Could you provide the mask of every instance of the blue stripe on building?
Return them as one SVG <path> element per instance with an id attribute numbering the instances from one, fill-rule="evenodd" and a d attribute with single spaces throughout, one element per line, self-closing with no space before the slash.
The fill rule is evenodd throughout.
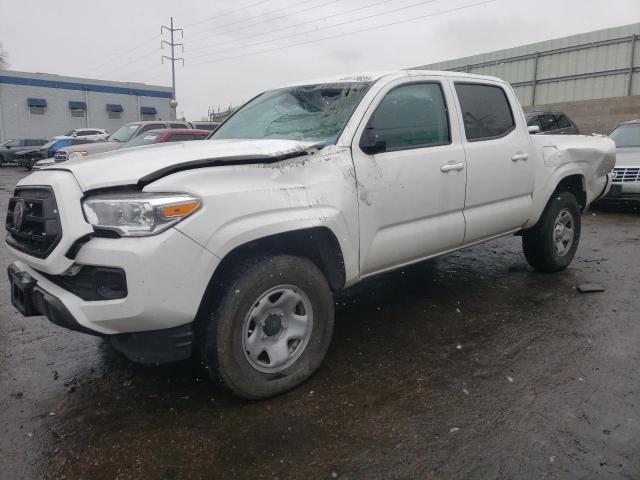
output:
<path id="1" fill-rule="evenodd" d="M 147 90 L 127 87 L 120 87 L 82 83 L 77 83 L 61 81 L 9 76 L 5 75 L 0 75 L 0 84 L 8 84 L 50 88 L 96 92 L 133 95 L 149 97 L 166 98 L 170 99 L 172 95 L 170 91 Z"/>

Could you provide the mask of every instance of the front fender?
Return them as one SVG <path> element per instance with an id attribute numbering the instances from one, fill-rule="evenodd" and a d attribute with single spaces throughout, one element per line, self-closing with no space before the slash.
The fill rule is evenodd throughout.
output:
<path id="1" fill-rule="evenodd" d="M 347 220 L 339 210 L 330 206 L 318 206 L 310 208 L 301 207 L 257 213 L 234 219 L 220 226 L 209 238 L 204 246 L 211 252 L 222 259 L 234 249 L 239 246 L 270 236 L 309 228 L 322 227 L 328 228 L 334 235 L 338 241 L 345 264 L 345 275 L 347 284 L 358 276 L 357 253 L 359 248 L 349 232 Z"/>

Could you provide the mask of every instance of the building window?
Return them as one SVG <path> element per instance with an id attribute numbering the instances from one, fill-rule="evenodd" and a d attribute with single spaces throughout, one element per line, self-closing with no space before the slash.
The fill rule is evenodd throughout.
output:
<path id="1" fill-rule="evenodd" d="M 123 111 L 123 107 L 121 105 L 117 104 L 107 104 L 106 107 L 109 120 L 110 119 L 120 119 Z"/>
<path id="2" fill-rule="evenodd" d="M 156 120 L 157 111 L 155 107 L 148 107 L 142 106 L 140 109 L 140 117 L 142 121 L 151 121 Z"/>
<path id="3" fill-rule="evenodd" d="M 69 106 L 71 117 L 82 118 L 86 117 L 86 103 L 81 101 L 70 101 Z"/>
<path id="4" fill-rule="evenodd" d="M 45 99 L 31 98 L 27 98 L 27 107 L 28 105 L 30 115 L 44 115 L 46 111 L 47 103 Z"/>

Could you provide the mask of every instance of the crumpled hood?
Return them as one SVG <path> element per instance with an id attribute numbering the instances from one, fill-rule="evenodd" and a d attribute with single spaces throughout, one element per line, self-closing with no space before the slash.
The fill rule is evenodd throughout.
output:
<path id="1" fill-rule="evenodd" d="M 155 177 L 159 178 L 175 171 L 218 165 L 244 163 L 266 163 L 305 154 L 306 150 L 313 146 L 316 142 L 301 142 L 288 140 L 271 139 L 267 140 L 207 140 L 180 142 L 173 142 L 126 149 L 70 160 L 42 170 L 54 169 L 70 171 L 74 175 L 83 191 L 116 186 L 146 184 L 151 183 Z"/>

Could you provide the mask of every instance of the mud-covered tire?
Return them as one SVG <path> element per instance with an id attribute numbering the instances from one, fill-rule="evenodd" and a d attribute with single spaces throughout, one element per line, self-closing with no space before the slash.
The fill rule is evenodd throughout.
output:
<path id="1" fill-rule="evenodd" d="M 574 257 L 579 243 L 581 228 L 581 213 L 579 204 L 574 195 L 569 192 L 561 192 L 553 195 L 544 210 L 538 223 L 530 229 L 524 231 L 522 235 L 522 243 L 525 257 L 530 265 L 538 271 L 550 273 L 563 270 L 570 264 Z M 566 225 L 570 225 L 570 230 Z"/>
<path id="2" fill-rule="evenodd" d="M 315 264 L 306 258 L 284 255 L 257 258 L 246 262 L 236 268 L 225 292 L 211 308 L 198 332 L 199 358 L 209 376 L 215 380 L 220 379 L 236 395 L 249 399 L 267 398 L 288 391 L 308 379 L 323 361 L 331 341 L 334 322 L 334 306 L 332 294 L 325 276 Z M 269 341 L 282 343 L 283 339 L 287 348 L 279 350 L 279 356 L 284 350 L 287 360 L 277 368 L 270 369 L 271 359 L 266 349 L 260 358 L 254 353 Z M 288 339 L 298 318 L 303 318 L 302 314 L 311 321 L 311 327 L 304 330 L 304 345 L 302 339 Z M 264 344 L 253 344 L 253 353 L 249 352 L 249 343 L 256 330 Z M 292 299 L 287 305 L 293 305 L 298 294 L 301 301 L 293 307 L 285 306 L 284 294 L 276 296 L 283 289 Z M 283 310 L 296 310 L 289 314 L 281 315 L 276 307 L 281 297 Z M 275 319 L 277 325 L 267 330 L 268 323 Z"/>

